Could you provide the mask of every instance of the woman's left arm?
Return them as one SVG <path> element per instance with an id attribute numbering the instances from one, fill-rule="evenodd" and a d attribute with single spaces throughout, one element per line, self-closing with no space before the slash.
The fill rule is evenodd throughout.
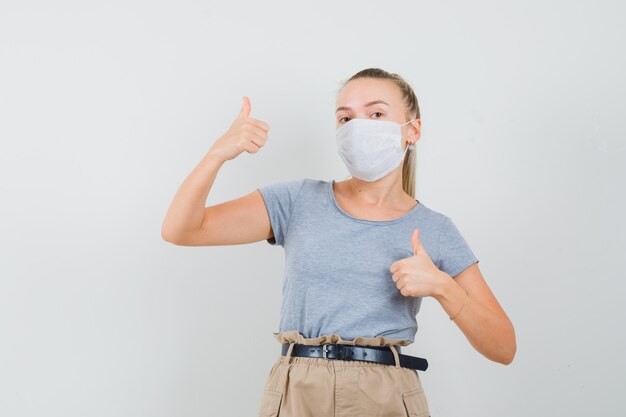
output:
<path id="1" fill-rule="evenodd" d="M 477 263 L 474 263 L 453 278 L 447 273 L 441 271 L 439 283 L 433 296 L 466 336 L 472 346 L 484 356 L 494 361 L 507 365 L 512 362 L 516 352 L 516 340 L 513 325 L 488 286 L 483 277 Z M 466 302 L 466 289 L 469 296 Z M 459 312 L 458 316 L 454 317 Z"/>

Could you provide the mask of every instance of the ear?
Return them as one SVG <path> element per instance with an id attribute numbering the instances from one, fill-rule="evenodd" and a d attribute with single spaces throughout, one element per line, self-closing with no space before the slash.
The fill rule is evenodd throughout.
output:
<path id="1" fill-rule="evenodd" d="M 421 119 L 417 119 L 412 122 L 408 124 L 412 127 L 409 130 L 409 135 L 408 139 L 410 139 L 409 142 L 415 144 L 421 137 Z"/>

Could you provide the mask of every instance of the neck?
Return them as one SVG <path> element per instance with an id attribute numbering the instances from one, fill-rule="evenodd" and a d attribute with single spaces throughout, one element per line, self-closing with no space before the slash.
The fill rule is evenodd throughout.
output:
<path id="1" fill-rule="evenodd" d="M 379 206 L 393 204 L 402 201 L 406 195 L 402 187 L 402 180 L 401 173 L 398 172 L 393 174 L 372 182 L 367 182 L 355 177 L 353 177 L 346 181 L 346 191 L 351 196 L 367 205 L 374 206 Z"/>

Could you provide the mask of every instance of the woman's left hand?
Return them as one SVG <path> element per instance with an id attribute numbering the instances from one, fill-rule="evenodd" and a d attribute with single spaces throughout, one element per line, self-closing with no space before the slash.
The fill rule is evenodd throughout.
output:
<path id="1" fill-rule="evenodd" d="M 421 243 L 419 239 L 419 229 L 414 229 L 411 240 L 414 252 L 414 256 L 398 260 L 391 264 L 390 271 L 392 274 L 392 278 L 402 295 L 415 297 L 432 296 L 443 282 L 446 274 L 437 268 Z"/>

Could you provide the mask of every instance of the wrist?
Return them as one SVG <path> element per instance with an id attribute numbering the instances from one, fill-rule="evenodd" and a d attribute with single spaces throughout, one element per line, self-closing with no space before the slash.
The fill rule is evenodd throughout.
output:
<path id="1" fill-rule="evenodd" d="M 207 160 L 218 165 L 223 165 L 227 160 L 217 152 L 211 149 L 205 155 L 205 160 Z"/>
<path id="2" fill-rule="evenodd" d="M 433 293 L 433 297 L 441 303 L 450 293 L 452 289 L 455 284 L 454 279 L 447 273 L 443 271 L 439 271 L 437 275 L 438 279 L 437 280 L 438 282 Z"/>

